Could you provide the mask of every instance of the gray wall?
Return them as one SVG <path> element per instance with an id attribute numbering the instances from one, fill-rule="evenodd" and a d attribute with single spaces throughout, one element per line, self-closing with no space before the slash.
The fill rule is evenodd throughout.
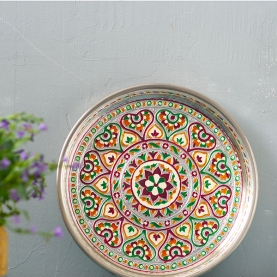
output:
<path id="1" fill-rule="evenodd" d="M 277 100 L 277 2 L 61 2 L 1 2 L 0 10 L 0 115 L 23 111 L 27 111 L 44 118 L 49 127 L 49 132 L 39 135 L 32 149 L 43 152 L 48 160 L 57 160 L 64 141 L 73 125 L 86 110 L 104 97 L 117 90 L 134 85 L 158 82 L 169 83 L 187 87 L 206 95 L 226 109 L 240 125 L 250 142 L 257 161 L 260 185 L 258 206 L 251 228 L 240 246 L 223 262 L 204 276 L 209 277 L 264 277 L 277 276 L 276 243 L 276 198 Z M 55 174 L 48 178 L 47 198 L 43 201 L 33 201 L 23 205 L 31 214 L 32 222 L 42 229 L 53 230 L 59 223 L 64 229 L 64 238 L 45 242 L 42 238 L 10 234 L 9 277 L 25 276 L 96 277 L 113 276 L 93 262 L 81 251 L 67 231 L 62 221 L 56 194 Z"/>

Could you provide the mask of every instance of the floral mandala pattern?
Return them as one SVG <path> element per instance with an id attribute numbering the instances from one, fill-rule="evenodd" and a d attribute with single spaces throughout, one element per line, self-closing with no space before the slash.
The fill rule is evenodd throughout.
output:
<path id="1" fill-rule="evenodd" d="M 91 125 L 83 139 L 79 143 L 73 160 L 80 163 L 79 169 L 72 169 L 70 175 L 70 194 L 72 201 L 72 209 L 84 234 L 95 249 L 108 259 L 131 270 L 155 273 L 181 270 L 185 267 L 194 264 L 208 256 L 228 234 L 239 210 L 243 183 L 238 159 L 235 150 L 222 131 L 208 118 L 199 112 L 174 101 L 157 101 L 148 99 L 129 103 L 109 112 L 102 118 Z"/>

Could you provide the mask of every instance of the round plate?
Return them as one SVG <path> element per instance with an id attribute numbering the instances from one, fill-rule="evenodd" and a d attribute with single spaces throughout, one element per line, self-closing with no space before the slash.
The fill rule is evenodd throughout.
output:
<path id="1" fill-rule="evenodd" d="M 62 149 L 58 174 L 58 189 L 60 205 L 65 224 L 80 247 L 93 259 L 108 270 L 120 276 L 196 276 L 210 269 L 227 257 L 238 245 L 248 230 L 256 207 L 258 187 L 256 166 L 250 146 L 241 130 L 225 111 L 212 101 L 204 96 L 187 89 L 168 85 L 145 85 L 116 92 L 93 107 L 84 114 L 71 131 Z"/>

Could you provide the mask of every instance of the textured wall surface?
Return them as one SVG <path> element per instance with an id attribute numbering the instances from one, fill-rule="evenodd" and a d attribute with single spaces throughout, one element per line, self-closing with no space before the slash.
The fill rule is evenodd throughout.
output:
<path id="1" fill-rule="evenodd" d="M 277 142 L 277 2 L 61 2 L 1 2 L 0 10 L 0 115 L 23 111 L 27 111 L 44 118 L 50 130 L 38 137 L 33 149 L 44 153 L 48 160 L 57 159 L 65 139 L 73 125 L 86 110 L 104 97 L 117 90 L 134 85 L 159 82 L 185 86 L 208 96 L 228 111 L 242 128 L 250 142 L 257 162 L 260 185 L 258 206 L 253 222 L 243 242 L 227 259 L 203 276 L 208 277 L 277 277 L 276 213 L 277 209 L 277 160 L 276 156 Z M 110 273 L 100 267 L 83 253 L 67 231 L 61 218 L 56 193 L 55 174 L 48 178 L 47 198 L 43 201 L 34 201 L 23 205 L 31 214 L 32 222 L 42 229 L 53 230 L 57 224 L 64 227 L 64 238 L 46 242 L 40 237 L 10 235 L 9 272 L 7 277 L 56 277 L 74 276 L 113 277 Z"/>

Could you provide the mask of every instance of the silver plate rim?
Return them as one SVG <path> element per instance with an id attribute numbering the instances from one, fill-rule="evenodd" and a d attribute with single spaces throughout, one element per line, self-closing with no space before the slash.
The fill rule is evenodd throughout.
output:
<path id="1" fill-rule="evenodd" d="M 173 277 L 183 277 L 184 275 L 193 277 L 198 276 L 210 270 L 227 258 L 239 245 L 247 233 L 253 220 L 255 214 L 258 198 L 258 176 L 257 167 L 253 152 L 249 143 L 241 128 L 225 109 L 223 108 L 214 101 L 206 96 L 193 90 L 183 87 L 175 85 L 160 83 L 154 83 L 135 86 L 119 90 L 104 98 L 86 111 L 79 119 L 73 127 L 67 137 L 64 143 L 59 157 L 56 181 L 57 192 L 59 205 L 64 222 L 69 232 L 78 245 L 85 253 L 102 267 L 118 276 L 127 277 L 131 276 L 136 277 L 146 277 L 150 275 L 133 272 L 123 268 L 107 260 L 102 256 L 88 247 L 86 242 L 83 237 L 79 235 L 77 227 L 73 225 L 74 221 L 73 219 L 67 211 L 68 205 L 62 184 L 62 172 L 63 158 L 70 142 L 73 136 L 80 125 L 90 114 L 97 110 L 106 103 L 116 98 L 128 93 L 148 89 L 158 89 L 171 90 L 182 93 L 188 94 L 199 99 L 205 103 L 213 107 L 217 111 L 222 114 L 239 136 L 249 156 L 249 161 L 251 164 L 252 174 L 253 182 L 252 180 L 253 192 L 251 206 L 250 208 L 252 212 L 248 213 L 248 217 L 239 233 L 240 236 L 236 236 L 235 240 L 229 245 L 227 250 L 225 249 L 222 254 L 218 254 L 212 261 L 208 263 L 204 260 L 206 265 L 200 267 L 200 270 L 197 270 L 198 265 L 204 264 L 201 262 L 197 265 L 192 266 L 190 270 L 179 271 L 179 273 L 165 274 L 156 275 L 154 276 Z"/>

